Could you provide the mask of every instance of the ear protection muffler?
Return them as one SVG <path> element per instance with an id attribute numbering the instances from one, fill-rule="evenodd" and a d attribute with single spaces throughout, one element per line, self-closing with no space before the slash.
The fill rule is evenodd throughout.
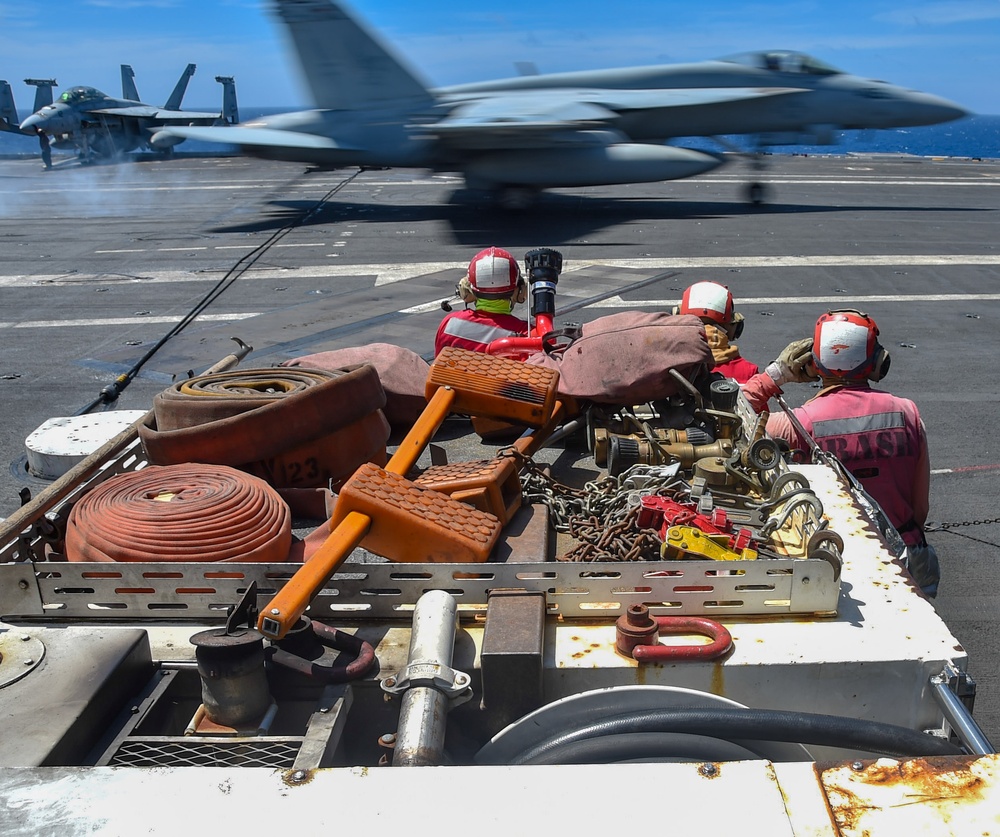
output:
<path id="1" fill-rule="evenodd" d="M 472 304 L 479 298 L 473 289 L 468 274 L 461 279 L 456 287 L 456 291 L 463 302 L 467 304 Z M 527 284 L 523 279 L 519 279 L 517 283 L 516 289 L 512 297 L 513 303 L 522 304 L 527 300 L 528 292 L 528 288 Z"/>
<path id="2" fill-rule="evenodd" d="M 891 364 L 891 358 L 888 351 L 877 341 L 875 356 L 873 360 L 873 365 L 867 376 L 869 380 L 876 382 L 880 381 L 888 374 Z"/>
<path id="3" fill-rule="evenodd" d="M 733 318 L 726 330 L 730 340 L 736 340 L 740 338 L 744 330 L 744 316 L 738 313 L 734 313 Z"/>
<path id="4" fill-rule="evenodd" d="M 459 282 L 456 287 L 456 291 L 463 302 L 467 304 L 471 304 L 475 302 L 476 298 L 475 294 L 472 288 L 469 276 L 466 274 Z"/>

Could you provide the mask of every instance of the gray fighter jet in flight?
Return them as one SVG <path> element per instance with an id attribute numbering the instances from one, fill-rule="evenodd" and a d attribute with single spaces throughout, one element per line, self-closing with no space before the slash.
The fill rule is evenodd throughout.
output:
<path id="1" fill-rule="evenodd" d="M 74 149 L 82 162 L 115 158 L 129 151 L 146 149 L 168 153 L 184 138 L 164 132 L 167 126 L 184 125 L 225 125 L 238 123 L 238 109 L 233 77 L 216 76 L 216 81 L 223 85 L 223 108 L 217 113 L 185 111 L 179 108 L 196 65 L 188 64 L 166 103 L 161 107 L 144 104 L 139 99 L 131 66 L 121 64 L 123 99 L 115 99 L 92 87 L 80 86 L 68 88 L 53 102 L 52 95 L 53 80 L 25 79 L 26 83 L 36 86 L 36 111 L 17 126 L 16 130 L 25 135 L 45 135 L 55 149 Z M 4 81 L 0 85 L 0 112 L 10 131 L 16 123 L 16 113 L 9 85 Z M 39 105 L 40 97 L 44 100 L 46 89 L 48 101 Z"/>
<path id="2" fill-rule="evenodd" d="M 236 128 L 167 128 L 177 136 L 234 145 L 247 155 L 333 167 L 411 167 L 462 173 L 469 188 L 492 190 L 505 206 L 525 206 L 542 189 L 672 180 L 697 175 L 723 164 L 723 155 L 666 144 L 673 138 L 700 136 L 751 135 L 757 152 L 773 144 L 821 144 L 832 141 L 837 130 L 930 125 L 962 117 L 967 111 L 945 99 L 845 73 L 807 55 L 785 50 L 765 51 L 698 63 L 519 76 L 515 78 L 432 89 L 338 0 L 274 0 L 275 9 L 288 32 L 317 109 L 254 120 Z M 750 184 L 751 200 L 762 199 L 761 184 Z"/>

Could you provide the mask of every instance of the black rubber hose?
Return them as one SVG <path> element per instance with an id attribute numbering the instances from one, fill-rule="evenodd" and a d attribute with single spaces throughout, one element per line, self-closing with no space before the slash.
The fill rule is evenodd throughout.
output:
<path id="1" fill-rule="evenodd" d="M 529 762 L 533 764 L 608 764 L 643 761 L 668 762 L 758 760 L 764 758 L 761 754 L 733 742 L 705 736 L 668 733 L 643 732 L 641 733 L 615 734 L 578 740 L 553 749 Z"/>
<path id="2" fill-rule="evenodd" d="M 890 756 L 959 755 L 965 751 L 947 741 L 904 727 L 877 722 L 834 716 L 776 710 L 741 709 L 681 709 L 677 710 L 653 710 L 611 717 L 543 740 L 508 760 L 507 764 L 528 764 L 545 757 L 549 752 L 581 740 L 626 733 L 675 732 L 729 739 L 745 739 L 794 743 L 860 750 Z M 480 752 L 477 762 L 489 764 L 489 743 Z"/>

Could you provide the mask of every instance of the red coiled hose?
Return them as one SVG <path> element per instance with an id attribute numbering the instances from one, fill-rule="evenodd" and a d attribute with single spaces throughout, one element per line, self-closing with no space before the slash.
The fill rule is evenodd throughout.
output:
<path id="1" fill-rule="evenodd" d="M 286 562 L 292 539 L 290 510 L 275 490 L 261 479 L 227 466 L 196 464 L 145 467 L 145 469 L 115 476 L 86 493 L 72 508 L 67 524 L 66 557 L 68 561 L 133 562 Z"/>

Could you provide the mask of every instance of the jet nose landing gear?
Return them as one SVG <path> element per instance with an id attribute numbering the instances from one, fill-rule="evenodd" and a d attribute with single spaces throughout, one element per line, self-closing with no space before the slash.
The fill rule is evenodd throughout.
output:
<path id="1" fill-rule="evenodd" d="M 756 206 L 764 204 L 767 200 L 768 194 L 767 189 L 764 184 L 758 181 L 753 181 L 746 186 L 746 198 L 749 203 Z"/>

